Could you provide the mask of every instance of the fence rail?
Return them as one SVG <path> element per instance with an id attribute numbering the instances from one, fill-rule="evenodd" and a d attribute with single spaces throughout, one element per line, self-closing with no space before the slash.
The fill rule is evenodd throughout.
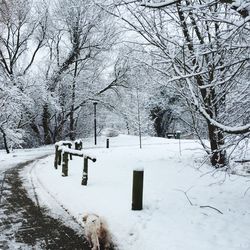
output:
<path id="1" fill-rule="evenodd" d="M 54 165 L 55 169 L 58 169 L 58 165 L 62 165 L 62 176 L 64 177 L 68 176 L 68 165 L 69 159 L 72 160 L 74 155 L 75 156 L 82 157 L 83 159 L 83 172 L 81 185 L 87 185 L 88 179 L 88 160 L 91 160 L 92 162 L 96 162 L 96 157 L 93 156 L 87 153 L 82 150 L 82 140 L 78 140 L 74 142 L 66 141 L 62 141 L 55 143 L 55 154 Z M 74 150 L 72 147 L 74 144 Z"/>

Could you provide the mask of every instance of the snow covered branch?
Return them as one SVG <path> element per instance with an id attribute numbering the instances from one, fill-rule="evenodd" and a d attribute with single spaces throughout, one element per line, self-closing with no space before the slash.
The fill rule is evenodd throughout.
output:
<path id="1" fill-rule="evenodd" d="M 161 2 L 155 2 L 144 0 L 143 2 L 142 0 L 141 6 L 143 6 L 151 8 L 161 8 L 166 7 L 175 3 L 179 1 L 180 0 L 168 0 Z"/>
<path id="2" fill-rule="evenodd" d="M 191 94 L 193 102 L 193 103 L 203 117 L 213 125 L 218 128 L 224 132 L 231 134 L 238 134 L 249 133 L 250 131 L 250 124 L 248 124 L 241 126 L 227 126 L 220 123 L 213 119 L 202 106 L 199 101 L 194 92 L 192 84 L 190 80 L 190 79 L 187 78 L 186 80 L 188 84 L 189 90 Z"/>
<path id="3" fill-rule="evenodd" d="M 231 4 L 231 8 L 239 13 L 244 18 L 249 16 L 250 14 L 250 1 L 248 0 L 218 0 L 222 3 L 226 3 Z M 150 8 L 163 8 L 174 4 L 178 2 L 180 2 L 180 0 L 167 0 L 159 2 L 157 0 L 156 2 L 153 0 L 154 1 L 143 0 L 141 4 L 139 5 L 144 6 Z"/>
<path id="4" fill-rule="evenodd" d="M 221 0 L 219 1 L 223 3 L 227 3 L 231 4 L 231 8 L 236 11 L 243 17 L 248 17 L 250 14 L 250 0 Z"/>

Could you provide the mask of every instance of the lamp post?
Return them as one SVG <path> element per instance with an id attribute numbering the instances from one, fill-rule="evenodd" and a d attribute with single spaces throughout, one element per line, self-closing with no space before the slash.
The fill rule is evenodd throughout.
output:
<path id="1" fill-rule="evenodd" d="M 93 102 L 94 108 L 94 144 L 97 145 L 97 132 L 96 129 L 97 131 L 96 124 L 97 126 L 96 119 L 96 108 L 97 102 Z"/>

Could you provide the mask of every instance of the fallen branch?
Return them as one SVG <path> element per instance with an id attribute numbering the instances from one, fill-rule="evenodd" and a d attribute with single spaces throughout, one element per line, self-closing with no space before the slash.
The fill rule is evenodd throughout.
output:
<path id="1" fill-rule="evenodd" d="M 245 159 L 241 160 L 235 160 L 236 163 L 243 163 L 250 162 L 250 159 Z"/>
<path id="2" fill-rule="evenodd" d="M 188 197 L 187 193 L 192 187 L 186 191 L 181 190 L 179 189 L 175 189 L 178 191 L 184 193 L 184 194 L 189 202 L 191 206 L 198 206 L 197 204 L 193 204 L 189 197 Z M 212 206 L 208 205 L 202 205 L 198 207 L 203 208 L 210 208 L 216 210 L 218 213 L 223 214 L 220 210 Z"/>
<path id="3" fill-rule="evenodd" d="M 204 205 L 206 206 L 200 206 L 200 208 L 210 208 L 215 210 L 221 214 L 223 214 L 220 210 L 216 208 L 209 205 Z"/>
<path id="4" fill-rule="evenodd" d="M 181 190 L 179 189 L 175 189 L 178 191 L 184 193 L 184 194 L 189 202 L 191 206 L 196 206 L 196 204 L 193 204 L 189 197 L 188 198 L 187 192 L 193 187 L 190 188 L 186 191 Z"/>
<path id="5" fill-rule="evenodd" d="M 244 193 L 244 197 L 250 189 L 250 187 L 248 187 Z"/>

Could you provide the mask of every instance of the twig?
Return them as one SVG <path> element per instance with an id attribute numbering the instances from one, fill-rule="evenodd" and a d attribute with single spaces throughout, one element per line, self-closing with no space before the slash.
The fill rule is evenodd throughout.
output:
<path id="1" fill-rule="evenodd" d="M 250 187 L 248 187 L 244 193 L 244 197 L 250 189 Z"/>
<path id="2" fill-rule="evenodd" d="M 186 191 L 180 190 L 181 189 L 176 189 L 176 190 L 181 192 L 184 193 L 184 194 L 189 202 L 191 206 L 198 206 L 197 204 L 193 204 L 189 197 L 188 197 L 187 193 L 192 187 Z M 212 206 L 208 205 L 202 205 L 198 207 L 203 208 L 210 208 L 216 210 L 218 213 L 223 214 L 220 210 Z"/>
<path id="3" fill-rule="evenodd" d="M 215 210 L 221 214 L 223 214 L 220 210 L 216 208 L 209 205 L 204 205 L 206 206 L 200 206 L 200 208 L 210 208 Z"/>
<path id="4" fill-rule="evenodd" d="M 250 162 L 250 159 L 244 159 L 242 160 L 236 160 L 233 162 L 239 163 L 243 163 Z"/>
<path id="5" fill-rule="evenodd" d="M 189 202 L 191 206 L 195 206 L 195 203 L 194 205 L 188 196 L 187 193 L 192 187 L 186 191 L 181 190 L 179 189 L 175 189 L 178 191 L 184 193 L 184 194 Z"/>

